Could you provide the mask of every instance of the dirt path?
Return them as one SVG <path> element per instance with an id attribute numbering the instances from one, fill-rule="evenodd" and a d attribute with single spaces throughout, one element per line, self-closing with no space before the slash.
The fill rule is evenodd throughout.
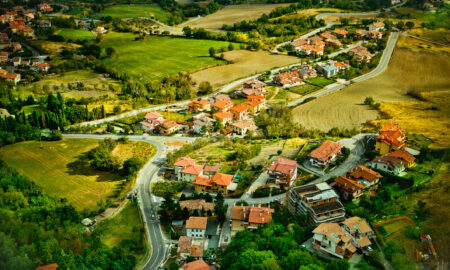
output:
<path id="1" fill-rule="evenodd" d="M 116 207 L 110 207 L 100 214 L 94 217 L 98 224 L 99 223 L 104 220 L 111 218 L 118 214 L 129 202 L 128 200 L 118 200 L 116 201 L 112 204 L 118 206 Z"/>

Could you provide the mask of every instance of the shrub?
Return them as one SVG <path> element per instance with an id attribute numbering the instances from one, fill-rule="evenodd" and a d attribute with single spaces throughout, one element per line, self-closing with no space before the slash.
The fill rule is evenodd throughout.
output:
<path id="1" fill-rule="evenodd" d="M 372 105 L 370 104 L 374 103 L 374 99 L 371 97 L 366 97 L 364 101 L 364 104 L 367 105 Z"/>

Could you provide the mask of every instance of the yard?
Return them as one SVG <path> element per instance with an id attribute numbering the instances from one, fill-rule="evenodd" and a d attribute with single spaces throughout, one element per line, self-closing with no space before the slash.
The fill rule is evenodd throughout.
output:
<path id="1" fill-rule="evenodd" d="M 6 146 L 0 149 L 0 158 L 5 161 L 7 165 L 16 170 L 20 173 L 31 179 L 47 193 L 53 196 L 66 198 L 76 209 L 91 211 L 95 210 L 101 205 L 117 196 L 117 193 L 124 184 L 124 177 L 119 174 L 95 170 L 88 165 L 85 159 L 84 154 L 98 145 L 98 140 L 78 139 L 63 139 L 62 141 L 46 142 L 28 141 Z M 152 145 L 141 142 L 131 142 L 127 144 L 119 146 L 115 153 L 122 160 L 134 153 L 142 158 L 147 159 L 151 157 L 155 151 Z M 126 192 L 132 183 L 125 185 L 122 192 Z"/>
<path id="2" fill-rule="evenodd" d="M 332 83 L 334 83 L 334 81 L 321 76 L 318 76 L 318 77 L 306 79 L 305 81 L 310 84 L 315 85 L 319 87 L 323 87 Z"/>
<path id="3" fill-rule="evenodd" d="M 209 57 L 208 49 L 213 46 L 217 49 L 223 46 L 228 46 L 229 42 L 190 39 L 156 36 L 151 36 L 144 40 L 134 41 L 136 36 L 131 33 L 117 33 L 113 32 L 105 35 L 104 41 L 100 44 L 103 48 L 112 47 L 116 50 L 116 55 L 112 58 L 102 60 L 105 64 L 129 75 L 133 78 L 142 82 L 160 79 L 166 76 L 176 74 L 180 72 L 189 72 L 210 66 L 221 65 L 226 62 Z"/>
<path id="4" fill-rule="evenodd" d="M 88 30 L 76 29 L 67 28 L 63 28 L 55 32 L 56 35 L 60 35 L 61 36 L 67 41 L 87 40 L 93 40 L 94 36 L 92 32 Z"/>
<path id="5" fill-rule="evenodd" d="M 121 19 L 126 18 L 139 18 L 143 17 L 148 18 L 154 18 L 164 23 L 168 23 L 171 14 L 168 13 L 162 10 L 160 6 L 156 4 L 137 4 L 135 5 L 115 5 L 106 7 L 101 13 L 102 16 L 110 16 L 114 18 L 117 18 Z"/>
<path id="6" fill-rule="evenodd" d="M 320 87 L 310 84 L 302 84 L 304 85 L 300 85 L 292 87 L 289 88 L 288 91 L 293 92 L 300 95 L 306 95 L 315 91 L 319 89 Z"/>
<path id="7" fill-rule="evenodd" d="M 101 235 L 100 238 L 104 244 L 111 248 L 122 245 L 129 247 L 131 243 L 134 248 L 129 250 L 135 256 L 138 261 L 146 253 L 146 249 L 149 249 L 147 254 L 150 254 L 150 247 L 146 247 L 145 230 L 140 218 L 139 210 L 137 206 L 131 202 L 127 201 L 126 200 L 124 208 L 114 216 L 99 223 L 96 229 Z"/>

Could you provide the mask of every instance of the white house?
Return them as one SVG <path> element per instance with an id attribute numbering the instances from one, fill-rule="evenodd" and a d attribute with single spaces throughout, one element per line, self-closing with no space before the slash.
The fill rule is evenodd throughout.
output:
<path id="1" fill-rule="evenodd" d="M 182 181 L 186 181 L 193 182 L 196 177 L 202 175 L 203 173 L 203 165 L 188 165 L 181 170 L 180 175 Z"/>
<path id="2" fill-rule="evenodd" d="M 186 234 L 188 237 L 199 238 L 204 238 L 205 236 L 207 224 L 207 217 L 197 217 L 191 216 L 186 222 Z"/>
<path id="3" fill-rule="evenodd" d="M 394 157 L 386 155 L 384 155 L 380 157 L 377 157 L 367 164 L 370 168 L 377 169 L 382 171 L 391 173 L 395 175 L 398 175 L 405 171 L 405 167 L 406 163 L 402 160 L 399 158 Z"/>
<path id="4" fill-rule="evenodd" d="M 180 181 L 181 177 L 181 172 L 185 167 L 195 165 L 195 159 L 188 158 L 184 157 L 180 157 L 175 161 L 174 166 L 174 171 L 177 176 L 177 177 Z"/>

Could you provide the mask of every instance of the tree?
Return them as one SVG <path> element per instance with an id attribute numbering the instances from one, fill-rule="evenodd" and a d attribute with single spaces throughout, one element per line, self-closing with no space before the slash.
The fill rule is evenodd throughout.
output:
<path id="1" fill-rule="evenodd" d="M 187 37 L 191 37 L 192 35 L 192 30 L 189 26 L 185 26 L 182 31 L 183 31 L 184 35 Z"/>
<path id="2" fill-rule="evenodd" d="M 140 169 L 141 169 L 144 164 L 144 162 L 139 158 L 135 156 L 133 156 L 125 161 L 123 164 L 123 171 L 125 175 L 130 176 L 135 176 Z"/>
<path id="3" fill-rule="evenodd" d="M 211 47 L 209 49 L 209 53 L 210 57 L 214 57 L 214 56 L 216 52 L 215 48 Z"/>
<path id="4" fill-rule="evenodd" d="M 411 21 L 407 21 L 409 22 L 405 22 L 407 23 L 405 24 L 407 28 L 411 30 L 413 27 L 414 29 L 414 24 L 415 26 L 414 22 Z"/>
<path id="5" fill-rule="evenodd" d="M 349 22 L 349 18 L 343 17 L 341 17 L 340 20 L 341 24 L 344 25 L 348 25 L 350 21 Z"/>
<path id="6" fill-rule="evenodd" d="M 399 21 L 396 25 L 396 27 L 400 30 L 404 30 L 404 26 L 405 26 L 403 21 Z"/>
<path id="7" fill-rule="evenodd" d="M 228 50 L 230 51 L 234 50 L 234 47 L 232 43 L 231 42 L 228 46 Z"/>
<path id="8" fill-rule="evenodd" d="M 199 90 L 198 94 L 205 95 L 213 93 L 213 88 L 209 81 L 202 81 L 199 86 Z"/>
<path id="9" fill-rule="evenodd" d="M 374 103 L 374 99 L 371 97 L 366 97 L 364 101 L 365 106 L 366 105 L 370 105 Z"/>
<path id="10" fill-rule="evenodd" d="M 106 54 L 107 52 L 108 57 L 112 57 L 115 53 L 115 49 L 111 47 L 107 47 L 106 50 Z"/>
<path id="11" fill-rule="evenodd" d="M 115 105 L 113 108 L 113 112 L 116 116 L 116 114 L 120 114 L 121 112 L 121 106 L 119 105 Z"/>

